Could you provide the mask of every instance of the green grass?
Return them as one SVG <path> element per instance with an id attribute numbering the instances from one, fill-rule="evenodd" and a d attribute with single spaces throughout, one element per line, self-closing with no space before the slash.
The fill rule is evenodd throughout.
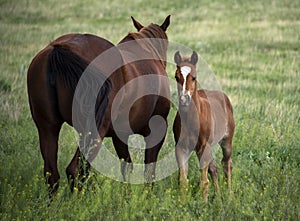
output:
<path id="1" fill-rule="evenodd" d="M 238 0 L 222 1 L 188 1 L 184 3 L 178 0 L 170 1 L 154 1 L 130 0 L 125 2 L 107 0 L 69 1 L 13 1 L 0 0 L 0 162 L 0 220 L 299 220 L 300 184 L 300 13 L 300 1 L 289 0 L 243 1 Z M 61 186 L 55 198 L 50 202 L 43 176 L 43 162 L 39 151 L 37 131 L 29 113 L 26 88 L 26 72 L 31 60 L 37 52 L 52 40 L 61 35 L 70 32 L 93 33 L 116 43 L 130 31 L 134 31 L 130 18 L 131 14 L 143 24 L 153 23 L 161 23 L 168 13 L 172 15 L 168 32 L 169 40 L 186 45 L 199 52 L 213 70 L 223 89 L 232 100 L 236 123 L 236 130 L 234 138 L 232 192 L 227 195 L 221 168 L 219 169 L 220 177 L 221 198 L 213 197 L 213 188 L 210 188 L 209 204 L 204 204 L 201 199 L 201 193 L 197 190 L 196 183 L 199 176 L 195 155 L 191 156 L 189 178 L 191 187 L 186 197 L 182 198 L 178 192 L 176 173 L 156 183 L 152 190 L 142 185 L 130 185 L 111 180 L 94 171 L 81 192 L 70 193 L 64 171 L 75 151 L 76 145 L 72 129 L 65 124 L 61 133 L 59 144 L 59 168 L 61 176 Z M 174 148 L 173 136 L 170 129 L 161 154 Z M 168 72 L 172 79 L 174 71 L 174 66 L 169 63 Z M 217 150 L 216 157 L 220 167 L 221 152 Z M 168 119 L 173 120 L 175 110 L 173 108 Z M 140 153 L 136 153 L 135 160 L 141 160 Z M 111 140 L 106 141 L 109 146 Z"/>

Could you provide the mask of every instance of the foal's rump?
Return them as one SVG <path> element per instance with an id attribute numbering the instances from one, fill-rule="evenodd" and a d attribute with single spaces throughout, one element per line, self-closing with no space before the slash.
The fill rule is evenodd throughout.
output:
<path id="1" fill-rule="evenodd" d="M 212 114 L 212 122 L 211 139 L 211 145 L 215 145 L 218 143 L 229 134 L 229 123 L 233 120 L 231 116 L 233 115 L 233 110 L 229 99 L 226 94 L 220 91 L 212 90 L 198 90 L 198 94 L 203 98 L 205 98 L 208 100 Z"/>

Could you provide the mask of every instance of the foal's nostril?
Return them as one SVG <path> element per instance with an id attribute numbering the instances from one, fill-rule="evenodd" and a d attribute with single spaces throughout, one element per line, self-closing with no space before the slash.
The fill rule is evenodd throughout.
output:
<path id="1" fill-rule="evenodd" d="M 182 95 L 180 98 L 181 103 L 186 103 L 187 100 L 185 95 Z"/>
<path id="2" fill-rule="evenodd" d="M 191 99 L 190 95 L 186 95 L 188 105 L 190 103 Z"/>
<path id="3" fill-rule="evenodd" d="M 180 98 L 180 104 L 184 106 L 188 106 L 190 103 L 191 99 L 189 95 L 187 94 L 185 95 L 181 95 Z"/>

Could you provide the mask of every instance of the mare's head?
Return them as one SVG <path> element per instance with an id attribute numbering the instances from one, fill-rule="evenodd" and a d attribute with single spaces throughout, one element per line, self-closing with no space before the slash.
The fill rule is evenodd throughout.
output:
<path id="1" fill-rule="evenodd" d="M 191 56 L 192 57 L 181 57 L 181 56 L 178 50 L 174 56 L 174 60 L 177 66 L 175 76 L 177 83 L 178 88 L 179 104 L 182 106 L 189 106 L 193 96 L 197 93 L 197 80 L 196 65 L 198 60 L 198 56 L 196 52 L 194 50 L 193 52 Z"/>
<path id="2" fill-rule="evenodd" d="M 133 24 L 137 30 L 137 32 L 131 33 L 130 33 L 118 44 L 134 40 L 140 47 L 141 51 L 136 51 L 137 56 L 139 56 L 139 53 L 146 53 L 151 54 L 152 58 L 155 60 L 161 60 L 165 67 L 166 63 L 166 57 L 168 45 L 168 38 L 166 32 L 167 28 L 169 27 L 170 21 L 170 15 L 165 18 L 164 22 L 160 25 L 151 23 L 150 25 L 146 26 L 144 26 L 139 22 L 132 17 Z"/>
<path id="3" fill-rule="evenodd" d="M 158 38 L 167 39 L 166 31 L 170 23 L 170 15 L 168 15 L 165 19 L 163 23 L 160 25 L 151 23 L 150 25 L 146 26 L 144 26 L 139 22 L 131 16 L 133 23 L 138 32 L 136 33 L 131 33 L 134 37 L 141 38 Z M 137 35 L 139 36 L 136 36 Z"/>

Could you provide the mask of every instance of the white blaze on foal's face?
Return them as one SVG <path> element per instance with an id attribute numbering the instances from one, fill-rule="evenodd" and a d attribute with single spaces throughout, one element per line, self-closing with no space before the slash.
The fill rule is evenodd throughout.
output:
<path id="1" fill-rule="evenodd" d="M 183 82 L 182 95 L 185 95 L 186 93 L 186 85 L 187 77 L 190 73 L 191 71 L 191 67 L 187 66 L 184 66 L 180 68 L 180 70 L 184 80 Z M 189 94 L 189 91 L 188 92 Z"/>

